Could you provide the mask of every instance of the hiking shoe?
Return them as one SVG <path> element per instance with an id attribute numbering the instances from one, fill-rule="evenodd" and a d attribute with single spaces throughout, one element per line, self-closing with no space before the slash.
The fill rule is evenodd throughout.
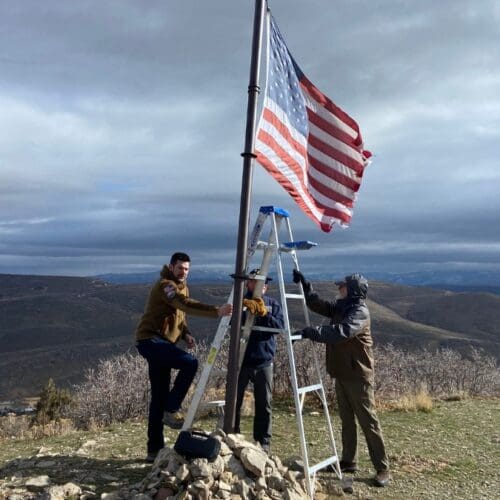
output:
<path id="1" fill-rule="evenodd" d="M 339 464 L 340 466 L 341 472 L 353 473 L 358 471 L 357 463 L 356 462 L 352 462 L 344 461 L 341 460 Z"/>
<path id="2" fill-rule="evenodd" d="M 265 444 L 261 444 L 261 446 L 264 452 L 268 455 L 269 455 L 270 451 L 270 444 L 268 443 L 263 443 Z"/>
<path id="3" fill-rule="evenodd" d="M 175 412 L 164 412 L 163 420 L 163 424 L 164 424 L 173 429 L 181 429 L 184 423 L 184 419 L 182 414 L 179 410 Z"/>
<path id="4" fill-rule="evenodd" d="M 382 470 L 378 471 L 373 479 L 374 485 L 378 487 L 384 487 L 388 485 L 390 481 L 390 475 L 389 470 Z"/>
<path id="5" fill-rule="evenodd" d="M 160 451 L 156 451 L 154 452 L 148 452 L 146 457 L 145 460 L 148 463 L 153 463 L 155 460 L 159 452 Z"/>

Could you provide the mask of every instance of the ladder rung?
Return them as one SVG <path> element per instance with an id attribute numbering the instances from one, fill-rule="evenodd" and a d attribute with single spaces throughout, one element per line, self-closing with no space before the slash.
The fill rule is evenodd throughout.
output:
<path id="1" fill-rule="evenodd" d="M 256 245 L 256 248 L 259 249 L 265 249 L 271 246 L 273 246 L 273 244 L 268 242 L 262 241 L 258 241 Z"/>
<path id="2" fill-rule="evenodd" d="M 272 332 L 277 333 L 283 333 L 286 331 L 285 330 L 277 328 L 265 327 L 256 326 L 252 326 L 251 330 L 254 331 Z"/>
<path id="3" fill-rule="evenodd" d="M 337 456 L 333 456 L 309 468 L 309 475 L 311 475 L 324 468 L 337 462 Z"/>
<path id="4" fill-rule="evenodd" d="M 310 392 L 311 392 L 322 389 L 322 384 L 315 384 L 315 385 L 300 387 L 302 388 L 298 388 L 298 394 L 304 394 Z"/>
<path id="5" fill-rule="evenodd" d="M 285 296 L 286 299 L 304 299 L 304 295 L 300 294 L 296 294 L 286 293 Z"/>

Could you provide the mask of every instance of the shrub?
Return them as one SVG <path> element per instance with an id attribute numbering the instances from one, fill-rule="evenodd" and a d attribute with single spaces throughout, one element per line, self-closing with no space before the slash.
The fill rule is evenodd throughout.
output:
<path id="1" fill-rule="evenodd" d="M 30 435 L 30 428 L 31 418 L 24 415 L 22 416 L 17 416 L 14 414 L 10 414 L 5 416 L 0 417 L 0 439 L 8 439 L 17 438 L 21 439 L 25 437 Z"/>
<path id="2" fill-rule="evenodd" d="M 86 372 L 84 382 L 75 387 L 75 404 L 72 410 L 71 416 L 77 427 L 90 428 L 94 426 L 107 425 L 113 422 L 120 422 L 147 415 L 149 392 L 148 374 L 147 365 L 143 358 L 138 355 L 127 353 L 100 361 L 95 369 L 90 369 Z"/>
<path id="3" fill-rule="evenodd" d="M 451 397 L 455 395 L 487 396 L 500 394 L 500 375 L 495 359 L 475 350 L 470 358 L 466 358 L 457 352 L 449 349 L 430 351 L 407 352 L 392 345 L 375 348 L 377 401 L 389 403 L 392 408 L 395 401 L 409 410 L 432 411 L 432 399 Z M 76 387 L 74 397 L 75 401 L 71 415 L 75 423 L 80 427 L 88 428 L 146 416 L 148 411 L 149 391 L 147 364 L 143 358 L 135 354 L 125 354 L 100 361 L 96 369 L 88 370 L 84 382 Z M 333 404 L 335 400 L 334 383 L 326 372 L 324 358 L 324 345 L 315 344 L 313 350 L 311 342 L 307 341 L 294 345 L 297 377 L 300 386 L 315 384 L 317 368 L 322 376 L 328 401 Z M 278 339 L 278 352 L 274 364 L 274 384 L 276 397 L 291 398 L 291 378 L 286 343 L 281 335 Z M 204 399 L 224 399 L 228 353 L 228 344 L 224 343 L 216 360 Z M 205 342 L 199 342 L 193 353 L 199 359 L 200 368 L 188 396 L 185 400 L 185 407 L 190 402 L 210 348 Z"/>
<path id="4" fill-rule="evenodd" d="M 500 392 L 500 374 L 495 357 L 486 355 L 483 351 L 473 349 L 470 357 L 466 357 L 451 349 L 442 349 L 434 351 L 423 350 L 409 352 L 396 348 L 392 345 L 375 348 L 376 370 L 376 385 L 378 398 L 389 400 L 397 399 L 404 395 L 416 394 L 424 385 L 432 398 L 448 398 L 457 394 L 475 396 L 498 396 Z"/>
<path id="5" fill-rule="evenodd" d="M 36 407 L 36 412 L 32 421 L 33 425 L 46 425 L 54 421 L 60 421 L 68 410 L 68 408 L 72 401 L 70 393 L 67 389 L 60 389 L 56 387 L 53 380 L 49 379 L 46 385 L 40 394 Z"/>

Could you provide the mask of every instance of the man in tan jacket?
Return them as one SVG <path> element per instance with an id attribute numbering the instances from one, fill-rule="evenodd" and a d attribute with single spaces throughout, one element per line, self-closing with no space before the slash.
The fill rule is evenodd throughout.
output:
<path id="1" fill-rule="evenodd" d="M 177 347 L 177 342 L 182 339 L 190 350 L 194 347 L 195 341 L 188 328 L 186 320 L 186 314 L 210 317 L 214 318 L 232 315 L 232 304 L 226 304 L 215 306 L 202 303 L 190 298 L 186 281 L 190 267 L 190 258 L 186 253 L 177 252 L 172 255 L 169 265 L 163 267 L 159 279 L 151 289 L 144 313 L 135 332 L 136 345 L 139 352 L 148 362 L 151 396 L 148 423 L 147 461 L 153 462 L 160 449 L 164 447 L 163 424 L 179 430 L 183 424 L 183 418 L 180 409 L 184 398 L 195 376 L 198 366 L 198 361 L 193 355 Z M 177 369 L 178 373 L 172 387 L 170 383 L 171 369 Z"/>

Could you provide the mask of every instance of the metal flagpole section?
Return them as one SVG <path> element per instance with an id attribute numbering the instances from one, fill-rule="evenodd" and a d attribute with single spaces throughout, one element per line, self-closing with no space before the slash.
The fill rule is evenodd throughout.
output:
<path id="1" fill-rule="evenodd" d="M 242 307 L 247 256 L 247 249 L 250 203 L 251 196 L 253 160 L 255 156 L 254 152 L 255 136 L 255 127 L 258 95 L 260 91 L 259 83 L 260 71 L 260 61 L 262 45 L 262 35 L 264 23 L 266 0 L 256 0 L 254 18 L 252 48 L 249 84 L 248 89 L 247 120 L 246 125 L 245 146 L 243 155 L 243 168 L 236 258 L 234 280 L 234 291 L 233 312 L 231 322 L 228 368 L 226 383 L 225 414 L 224 419 L 224 432 L 234 432 L 236 406 L 240 338 Z"/>

